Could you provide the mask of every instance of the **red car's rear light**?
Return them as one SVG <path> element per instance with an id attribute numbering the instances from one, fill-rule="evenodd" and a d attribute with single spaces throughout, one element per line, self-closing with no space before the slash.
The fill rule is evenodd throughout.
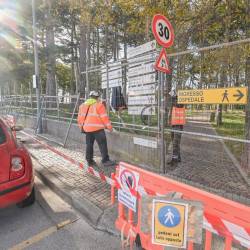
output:
<path id="1" fill-rule="evenodd" d="M 25 169 L 24 162 L 22 158 L 17 156 L 14 156 L 13 158 L 12 156 L 11 163 L 10 176 L 10 180 L 18 179 L 19 178 L 23 176 L 25 172 Z"/>

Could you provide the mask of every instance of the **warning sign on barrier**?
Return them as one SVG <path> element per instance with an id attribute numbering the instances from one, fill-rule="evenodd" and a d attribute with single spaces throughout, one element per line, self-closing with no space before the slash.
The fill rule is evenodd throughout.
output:
<path id="1" fill-rule="evenodd" d="M 153 200 L 152 221 L 152 243 L 165 246 L 169 246 L 182 248 L 186 248 L 187 234 L 188 209 L 188 204 L 182 203 L 163 200 Z"/>
<path id="2" fill-rule="evenodd" d="M 136 212 L 136 204 L 138 188 L 139 178 L 139 173 L 136 172 L 125 168 L 121 166 L 120 165 L 119 174 L 119 182 L 121 187 L 122 188 L 118 190 L 118 201 L 125 205 L 127 207 L 135 212 Z"/>

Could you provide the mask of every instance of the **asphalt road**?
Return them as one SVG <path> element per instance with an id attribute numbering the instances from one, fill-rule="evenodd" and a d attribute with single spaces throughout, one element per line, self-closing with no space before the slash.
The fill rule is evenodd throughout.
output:
<path id="1" fill-rule="evenodd" d="M 37 195 L 37 201 L 33 206 L 22 209 L 20 209 L 15 206 L 0 210 L 0 250 L 10 249 L 15 250 L 26 249 L 43 250 L 41 249 L 52 250 L 75 250 L 79 249 L 88 250 L 100 249 L 105 250 L 120 249 L 120 243 L 119 239 L 104 232 L 94 230 L 77 212 L 43 184 L 39 179 L 36 179 Z"/>

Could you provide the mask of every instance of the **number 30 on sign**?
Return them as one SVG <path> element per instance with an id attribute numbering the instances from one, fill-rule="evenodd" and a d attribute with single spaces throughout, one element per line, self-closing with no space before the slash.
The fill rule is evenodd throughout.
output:
<path id="1" fill-rule="evenodd" d="M 160 45 L 166 48 L 170 47 L 173 45 L 174 39 L 174 33 L 173 28 L 171 24 L 168 19 L 164 16 L 160 14 L 158 14 L 153 17 L 152 26 L 153 35 L 159 44 Z"/>

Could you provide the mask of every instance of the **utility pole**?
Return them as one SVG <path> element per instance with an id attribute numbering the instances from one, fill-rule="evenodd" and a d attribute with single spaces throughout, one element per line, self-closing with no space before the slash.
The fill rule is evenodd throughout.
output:
<path id="1" fill-rule="evenodd" d="M 39 134 L 42 133 L 42 125 L 41 120 L 39 117 L 40 113 L 41 115 L 40 108 L 41 110 L 40 95 L 40 82 L 39 71 L 38 52 L 37 39 L 36 20 L 36 15 L 35 0 L 32 0 L 32 7 L 33 25 L 33 36 L 34 54 L 35 72 L 36 91 L 37 105 L 37 131 L 35 131 Z"/>

